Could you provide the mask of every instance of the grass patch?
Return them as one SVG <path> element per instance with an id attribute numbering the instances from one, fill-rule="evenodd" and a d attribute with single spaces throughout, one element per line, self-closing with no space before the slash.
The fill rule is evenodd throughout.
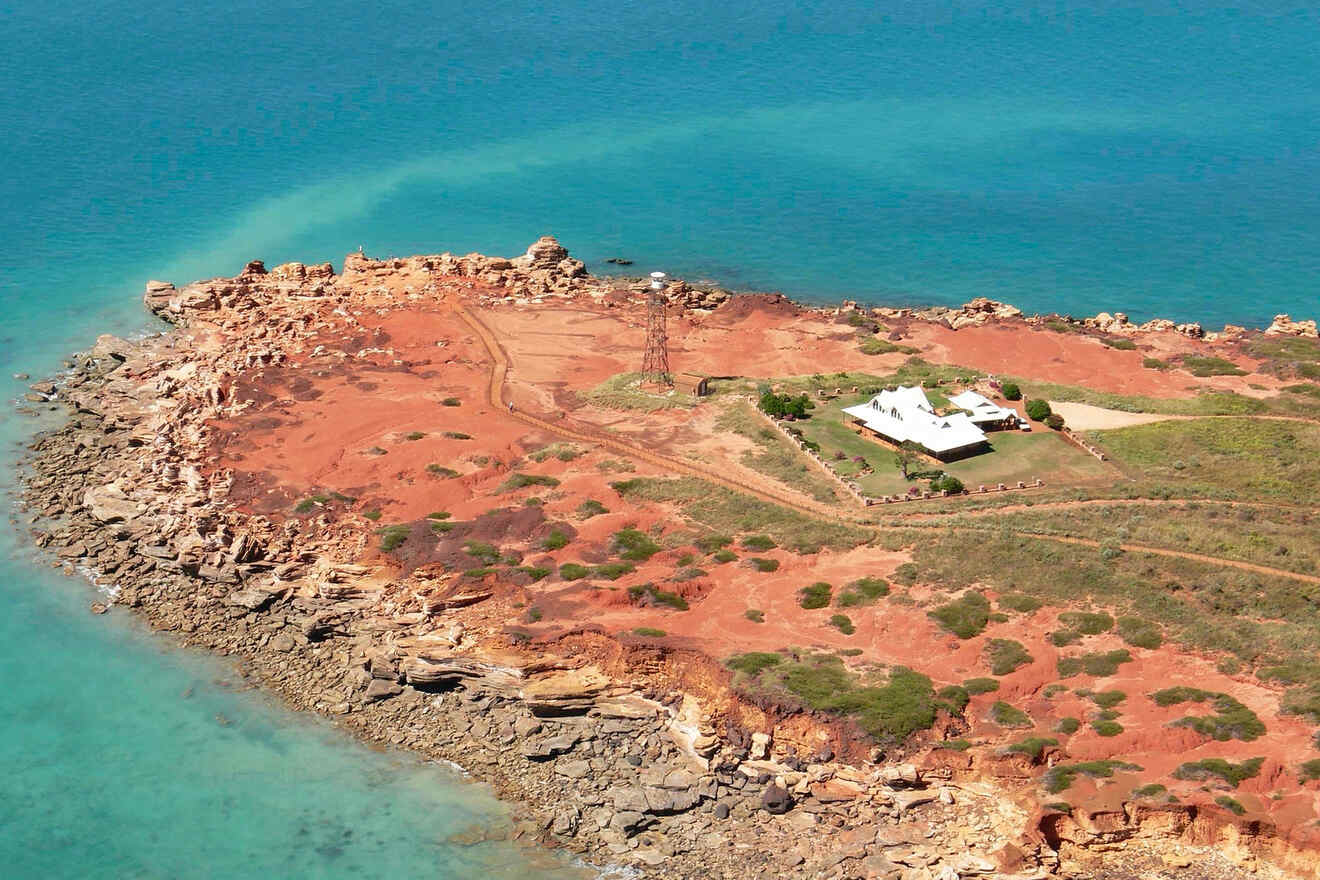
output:
<path id="1" fill-rule="evenodd" d="M 741 544 L 744 549 L 757 552 L 764 552 L 776 548 L 777 544 L 773 539 L 765 535 L 750 535 L 743 538 Z"/>
<path id="2" fill-rule="evenodd" d="M 461 406 L 461 401 L 458 397 L 445 397 L 441 402 L 441 405 L 448 407 L 456 407 Z"/>
<path id="3" fill-rule="evenodd" d="M 939 749 L 957 751 L 961 752 L 970 749 L 973 745 L 969 740 L 960 738 L 957 739 L 941 741 L 933 745 L 933 749 Z"/>
<path id="4" fill-rule="evenodd" d="M 1122 616 L 1117 619 L 1117 632 L 1124 642 L 1135 647 L 1150 649 L 1158 648 L 1164 642 L 1160 627 L 1156 624 L 1138 617 L 1130 616 Z"/>
<path id="5" fill-rule="evenodd" d="M 745 401 L 734 401 L 716 420 L 716 429 L 735 433 L 750 440 L 756 446 L 741 453 L 741 462 L 748 467 L 819 501 L 828 503 L 837 501 L 835 484 L 811 465 L 798 447 L 781 433 L 768 426 Z"/>
<path id="6" fill-rule="evenodd" d="M 584 578 L 590 574 L 590 569 L 583 565 L 576 563 L 566 563 L 559 566 L 558 573 L 561 579 L 569 581 L 578 580 Z"/>
<path id="7" fill-rule="evenodd" d="M 530 566 L 518 566 L 515 570 L 527 575 L 534 583 L 547 577 L 552 573 L 552 569 L 544 567 Z"/>
<path id="8" fill-rule="evenodd" d="M 1118 760 L 1098 760 L 1065 765 L 1058 765 L 1050 769 L 1042 778 L 1042 785 L 1048 793 L 1055 794 L 1068 789 L 1073 783 L 1078 775 L 1085 775 L 1094 778 L 1111 778 L 1115 772 L 1122 771 L 1138 772 L 1142 770 L 1142 766 Z"/>
<path id="9" fill-rule="evenodd" d="M 1210 356 L 1184 355 L 1181 359 L 1181 366 L 1197 377 L 1209 377 L 1225 375 L 1234 376 L 1240 376 L 1248 374 L 1231 361 L 1220 357 Z"/>
<path id="10" fill-rule="evenodd" d="M 646 637 L 665 637 L 668 633 L 661 629 L 646 627 L 639 627 L 632 630 L 635 635 Z"/>
<path id="11" fill-rule="evenodd" d="M 1112 737 L 1122 733 L 1124 729 L 1122 725 L 1115 721 L 1107 719 L 1094 721 L 1090 724 L 1099 736 L 1106 737 Z"/>
<path id="12" fill-rule="evenodd" d="M 915 731 L 928 728 L 934 723 L 938 704 L 930 679 L 905 667 L 897 666 L 889 668 L 885 676 L 864 680 L 848 671 L 839 657 L 821 654 L 798 656 L 791 662 L 778 662 L 745 679 L 741 687 L 751 695 L 777 696 L 781 700 L 800 703 L 804 707 L 850 719 L 874 739 L 883 743 L 899 743 Z"/>
<path id="13" fill-rule="evenodd" d="M 847 584 L 836 600 L 836 604 L 841 607 L 855 607 L 869 605 L 878 599 L 889 595 L 890 591 L 889 583 L 881 579 L 869 577 L 864 577 Z"/>
<path id="14" fill-rule="evenodd" d="M 763 610 L 758 609 L 748 609 L 743 613 L 746 619 L 755 623 L 764 623 L 765 618 Z"/>
<path id="15" fill-rule="evenodd" d="M 1044 602 L 1038 598 L 1022 593 L 1007 593 L 997 598 L 997 604 L 1000 608 L 1004 608 L 1021 613 L 1031 613 L 1043 606 Z"/>
<path id="16" fill-rule="evenodd" d="M 1125 692 L 1117 690 L 1110 690 L 1108 691 L 1094 692 L 1090 694 L 1090 699 L 1098 706 L 1103 709 L 1112 709 L 1126 700 L 1127 696 Z"/>
<path id="17" fill-rule="evenodd" d="M 558 479 L 547 475 L 531 474 L 515 472 L 503 481 L 496 490 L 496 494 L 502 494 L 533 486 L 539 486 L 553 488 L 560 484 Z"/>
<path id="18" fill-rule="evenodd" d="M 1039 761 L 1046 748 L 1059 745 L 1057 739 L 1050 737 L 1031 737 L 1009 745 L 1005 748 L 1005 752 L 1026 754 L 1030 756 L 1033 761 Z"/>
<path id="19" fill-rule="evenodd" d="M 636 561 L 645 561 L 660 552 L 663 548 L 644 533 L 636 529 L 628 528 L 615 533 L 611 542 L 611 551 L 625 560 Z"/>
<path id="20" fill-rule="evenodd" d="M 424 432 L 418 431 L 413 431 L 405 435 L 404 439 L 408 441 L 416 441 L 422 439 L 426 436 Z"/>
<path id="21" fill-rule="evenodd" d="M 593 575 L 612 581 L 618 580 L 619 578 L 636 570 L 635 566 L 628 562 L 619 561 L 597 565 L 592 568 Z"/>
<path id="22" fill-rule="evenodd" d="M 1002 727 L 1009 728 L 1025 728 L 1034 726 L 1034 723 L 1028 714 L 1004 701 L 997 701 L 990 707 L 989 720 Z"/>
<path id="23" fill-rule="evenodd" d="M 372 509 L 374 510 L 365 511 L 362 515 L 373 522 L 378 521 L 382 518 L 383 514 L 381 510 L 377 509 Z"/>
<path id="24" fill-rule="evenodd" d="M 1238 740 L 1243 741 L 1253 741 L 1266 733 L 1266 727 L 1254 712 L 1230 695 L 1184 686 L 1177 686 L 1152 693 L 1150 697 L 1158 706 L 1170 706 L 1188 702 L 1199 703 L 1209 702 L 1214 713 L 1209 715 L 1187 716 L 1172 722 L 1171 726 L 1191 728 L 1202 735 L 1218 741 Z"/>
<path id="25" fill-rule="evenodd" d="M 1130 653 L 1125 649 L 1118 649 L 1113 651 L 1088 653 L 1077 657 L 1061 657 L 1058 661 L 1058 672 L 1061 677 L 1067 678 L 1083 672 L 1094 677 L 1105 677 L 1115 675 L 1119 665 L 1132 660 Z"/>
<path id="26" fill-rule="evenodd" d="M 403 524 L 395 524 L 380 529 L 377 533 L 380 539 L 380 549 L 384 552 L 392 552 L 404 543 L 407 539 L 411 529 L 409 525 Z"/>
<path id="27" fill-rule="evenodd" d="M 760 573 L 771 573 L 777 570 L 780 564 L 778 560 L 763 558 L 752 558 L 748 560 L 752 566 Z"/>
<path id="28" fill-rule="evenodd" d="M 1265 758 L 1257 757 L 1237 764 L 1218 758 L 1207 758 L 1199 761 L 1182 763 L 1172 774 L 1173 778 L 1188 781 L 1206 781 L 1216 777 L 1234 789 L 1243 781 L 1257 776 Z"/>
<path id="29" fill-rule="evenodd" d="M 461 440 L 472 440 L 472 435 L 463 432 L 448 430 L 442 433 L 442 436 L 448 439 Z"/>
<path id="30" fill-rule="evenodd" d="M 711 533 L 708 533 L 697 538 L 693 543 L 702 552 L 708 554 L 713 554 L 727 547 L 733 543 L 733 538 L 727 535 Z"/>
<path id="31" fill-rule="evenodd" d="M 1000 687 L 999 681 L 993 678 L 987 677 L 976 677 L 965 681 L 962 686 L 970 695 L 979 695 L 998 691 Z"/>
<path id="32" fill-rule="evenodd" d="M 983 631 L 989 620 L 989 603 L 981 593 L 969 589 L 959 598 L 936 608 L 927 614 L 947 630 L 962 639 L 972 638 Z"/>
<path id="33" fill-rule="evenodd" d="M 1157 798 L 1167 793 L 1167 789 L 1164 785 L 1157 783 L 1150 783 L 1133 789 L 1132 796 L 1137 798 L 1152 799 Z"/>
<path id="34" fill-rule="evenodd" d="M 446 521 L 430 521 L 430 527 L 433 533 L 440 534 L 446 534 L 452 531 L 456 525 L 452 522 Z"/>
<path id="35" fill-rule="evenodd" d="M 1063 612 L 1058 615 L 1059 621 L 1067 627 L 1083 635 L 1095 635 L 1107 632 L 1114 626 L 1114 620 L 1112 616 L 1103 612 Z"/>
<path id="36" fill-rule="evenodd" d="M 1068 629 L 1053 631 L 1049 636 L 1051 644 L 1057 647 L 1063 647 L 1079 643 L 1081 639 L 1081 633 Z"/>
<path id="37" fill-rule="evenodd" d="M 963 712 L 970 701 L 970 696 L 966 688 L 958 685 L 949 685 L 940 689 L 937 693 L 937 698 L 951 715 L 959 715 Z"/>
<path id="38" fill-rule="evenodd" d="M 1081 726 L 1080 720 L 1074 717 L 1063 717 L 1055 726 L 1054 730 L 1067 735 L 1071 735 L 1077 732 Z"/>
<path id="39" fill-rule="evenodd" d="M 426 466 L 426 472 L 433 477 L 442 478 L 453 478 L 459 476 L 459 471 L 437 464 L 433 463 Z"/>
<path id="40" fill-rule="evenodd" d="M 1227 795 L 1220 795 L 1215 798 L 1215 803 L 1220 806 L 1239 816 L 1244 815 L 1246 811 L 1245 807 L 1237 800 Z"/>
<path id="41" fill-rule="evenodd" d="M 541 541 L 541 548 L 547 551 L 553 551 L 561 549 L 570 543 L 570 539 L 566 533 L 559 529 L 553 529 L 547 537 Z"/>
<path id="42" fill-rule="evenodd" d="M 784 658 L 781 654 L 766 652 L 751 652 L 731 657 L 724 662 L 727 667 L 748 676 L 755 676 L 765 669 L 779 665 Z"/>
<path id="43" fill-rule="evenodd" d="M 652 411 L 661 409 L 692 408 L 700 402 L 692 396 L 673 390 L 658 394 L 643 387 L 643 374 L 635 372 L 616 374 L 587 392 L 579 392 L 579 396 L 586 402 L 605 408 L 628 411 Z"/>
<path id="44" fill-rule="evenodd" d="M 710 558 L 718 564 L 725 564 L 736 561 L 738 558 L 737 554 L 727 549 L 721 549 L 712 554 Z"/>
<path id="45" fill-rule="evenodd" d="M 593 499 L 588 499 L 578 506 L 577 510 L 577 514 L 583 518 L 589 518 L 610 512 L 601 502 Z"/>
<path id="46" fill-rule="evenodd" d="M 1303 783 L 1320 779 L 1320 758 L 1308 760 L 1299 765 L 1298 774 L 1299 781 Z"/>
<path id="47" fill-rule="evenodd" d="M 531 453 L 527 456 L 532 462 L 540 463 L 552 457 L 560 461 L 567 462 L 571 461 L 578 457 L 581 453 L 579 449 L 571 444 L 559 443 L 552 443 Z"/>
<path id="48" fill-rule="evenodd" d="M 827 607 L 830 603 L 832 592 L 832 586 L 826 582 L 817 582 L 799 590 L 799 606 L 805 609 L 813 610 Z"/>
<path id="49" fill-rule="evenodd" d="M 992 674 L 998 676 L 1008 675 L 1021 667 L 1032 663 L 1034 659 L 1020 642 L 1008 639 L 990 639 L 987 644 L 985 650 L 985 655 L 991 667 Z"/>
<path id="50" fill-rule="evenodd" d="M 650 584 L 635 585 L 628 588 L 629 597 L 637 604 L 657 606 L 661 605 L 669 607 L 679 611 L 685 611 L 689 609 L 689 603 L 682 597 L 674 593 L 661 590 Z"/>
<path id="51" fill-rule="evenodd" d="M 851 620 L 847 615 L 841 614 L 835 614 L 830 617 L 830 625 L 836 628 L 842 633 L 846 635 L 851 635 L 855 633 L 855 628 Z"/>

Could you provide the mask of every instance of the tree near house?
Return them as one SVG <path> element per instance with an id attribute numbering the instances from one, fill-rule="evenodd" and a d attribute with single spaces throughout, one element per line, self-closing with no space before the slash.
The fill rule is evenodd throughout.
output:
<path id="1" fill-rule="evenodd" d="M 914 467 L 921 463 L 921 448 L 911 441 L 904 441 L 893 454 L 896 467 L 900 470 L 905 479 L 911 479 L 910 474 Z"/>

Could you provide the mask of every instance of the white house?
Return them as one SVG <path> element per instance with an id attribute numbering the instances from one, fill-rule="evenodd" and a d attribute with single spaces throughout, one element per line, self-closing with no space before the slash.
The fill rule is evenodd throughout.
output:
<path id="1" fill-rule="evenodd" d="M 1013 409 L 999 406 L 975 391 L 968 390 L 949 398 L 951 404 L 969 412 L 971 421 L 984 430 L 990 430 L 1008 427 L 1016 427 L 1021 418 Z"/>
<path id="2" fill-rule="evenodd" d="M 854 418 L 856 422 L 891 443 L 913 442 L 940 460 L 949 460 L 982 451 L 988 444 L 986 435 L 965 412 L 944 416 L 937 415 L 920 387 L 901 386 L 893 391 L 882 391 L 868 402 L 843 409 L 844 413 Z"/>

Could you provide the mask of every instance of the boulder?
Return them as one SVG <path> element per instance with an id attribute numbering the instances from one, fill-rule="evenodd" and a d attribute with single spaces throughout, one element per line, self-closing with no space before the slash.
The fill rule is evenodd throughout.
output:
<path id="1" fill-rule="evenodd" d="M 377 702 L 397 695 L 402 693 L 402 687 L 395 682 L 372 678 L 365 691 L 364 698 L 366 702 Z"/>
<path id="2" fill-rule="evenodd" d="M 770 784 L 761 795 L 761 806 L 769 813 L 779 815 L 786 813 L 792 808 L 794 802 L 791 793 L 786 789 L 776 784 Z"/>
<path id="3" fill-rule="evenodd" d="M 93 518 L 103 523 L 111 523 L 132 520 L 142 516 L 145 511 L 144 506 L 129 498 L 116 482 L 89 489 L 83 494 L 83 505 Z"/>

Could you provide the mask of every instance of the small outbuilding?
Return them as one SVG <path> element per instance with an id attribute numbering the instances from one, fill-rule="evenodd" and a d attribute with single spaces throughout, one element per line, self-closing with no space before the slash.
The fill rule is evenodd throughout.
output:
<path id="1" fill-rule="evenodd" d="M 1001 407 L 975 391 L 968 390 L 949 398 L 949 402 L 953 405 L 967 411 L 970 419 L 975 425 L 983 430 L 1015 429 L 1020 421 L 1018 413 L 1011 408 Z"/>
<path id="2" fill-rule="evenodd" d="M 703 397 L 709 394 L 709 385 L 710 377 L 700 374 L 685 372 L 674 375 L 674 386 L 677 391 L 690 394 L 695 397 Z"/>

